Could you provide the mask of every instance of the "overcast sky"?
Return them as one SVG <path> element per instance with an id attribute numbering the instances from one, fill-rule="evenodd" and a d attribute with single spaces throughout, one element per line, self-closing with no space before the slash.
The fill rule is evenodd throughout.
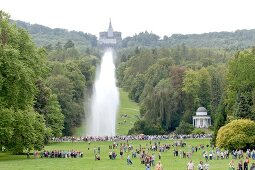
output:
<path id="1" fill-rule="evenodd" d="M 53 28 L 63 28 L 71 30 L 81 31 L 91 33 L 97 36 L 100 31 L 105 31 L 108 27 L 109 19 L 111 18 L 114 31 L 121 31 L 123 37 L 130 36 L 147 30 L 161 36 L 166 35 L 170 36 L 175 33 L 187 34 L 194 33 L 199 33 L 219 31 L 234 31 L 238 29 L 255 29 L 255 0 L 0 0 L 0 9 L 10 14 L 12 19 L 26 21 L 32 24 L 36 23 Z"/>

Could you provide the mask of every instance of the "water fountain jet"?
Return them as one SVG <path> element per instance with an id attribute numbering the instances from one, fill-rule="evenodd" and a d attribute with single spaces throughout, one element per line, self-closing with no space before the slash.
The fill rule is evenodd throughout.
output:
<path id="1" fill-rule="evenodd" d="M 108 49 L 104 54 L 101 62 L 100 69 L 97 71 L 95 85 L 94 83 L 93 91 L 90 108 L 89 116 L 87 120 L 87 126 L 86 135 L 93 136 L 115 136 L 116 130 L 116 115 L 118 111 L 119 101 L 119 93 L 118 89 L 116 85 L 115 71 L 114 58 L 112 49 Z"/>

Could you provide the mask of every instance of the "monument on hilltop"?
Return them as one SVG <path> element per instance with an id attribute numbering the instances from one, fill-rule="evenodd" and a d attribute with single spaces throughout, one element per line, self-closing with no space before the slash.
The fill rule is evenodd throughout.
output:
<path id="1" fill-rule="evenodd" d="M 99 46 L 104 48 L 105 47 L 111 47 L 113 48 L 120 47 L 122 39 L 121 34 L 121 32 L 114 31 L 112 25 L 111 21 L 110 19 L 109 28 L 108 26 L 108 31 L 102 32 L 99 33 L 99 38 L 98 42 Z"/>

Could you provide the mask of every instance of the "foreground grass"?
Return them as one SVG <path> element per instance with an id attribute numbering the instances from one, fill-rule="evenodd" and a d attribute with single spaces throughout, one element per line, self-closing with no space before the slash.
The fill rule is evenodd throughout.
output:
<path id="1" fill-rule="evenodd" d="M 68 169 L 77 170 L 81 169 L 88 170 L 127 170 L 131 169 L 136 170 L 144 170 L 145 166 L 141 164 L 139 158 L 132 158 L 133 165 L 127 165 L 126 160 L 128 153 L 131 157 L 131 152 L 124 153 L 123 159 L 120 159 L 119 154 L 119 148 L 114 150 L 117 154 L 117 160 L 109 160 L 108 154 L 110 150 L 109 149 L 109 145 L 112 145 L 112 142 L 92 142 L 90 145 L 86 142 L 76 142 L 72 143 L 67 142 L 59 143 L 54 143 L 45 147 L 46 150 L 78 150 L 84 152 L 84 158 L 41 158 L 35 159 L 32 155 L 30 159 L 27 159 L 25 155 L 18 156 L 0 152 L 0 170 L 28 170 L 39 169 L 64 170 Z M 195 152 L 190 159 L 186 158 L 174 157 L 173 154 L 173 146 L 167 151 L 162 153 L 162 157 L 161 161 L 164 167 L 164 170 L 185 170 L 187 162 L 192 159 L 195 164 L 195 169 L 197 169 L 197 165 L 200 160 L 204 161 L 204 158 L 202 156 L 202 150 L 198 150 L 198 153 Z M 209 160 L 210 170 L 223 170 L 228 169 L 228 164 L 230 160 Z M 200 139 L 194 140 L 185 140 L 187 147 L 177 149 L 189 152 L 192 146 L 196 146 L 209 144 L 209 140 L 205 139 Z M 134 149 L 139 148 L 140 143 L 144 149 L 147 150 L 146 148 L 150 145 L 149 141 L 129 141 L 134 147 Z M 100 147 L 101 153 L 101 161 L 94 161 L 94 147 L 97 150 L 98 147 Z M 161 141 L 160 142 L 161 145 L 167 143 L 171 144 L 175 141 L 171 140 Z M 148 151 L 150 154 L 155 153 L 156 162 L 158 161 L 157 152 Z M 206 148 L 206 150 L 210 151 L 210 148 Z M 235 160 L 235 164 L 237 164 L 237 160 Z M 122 141 L 123 144 L 126 141 Z M 153 144 L 156 141 L 152 141 Z"/>

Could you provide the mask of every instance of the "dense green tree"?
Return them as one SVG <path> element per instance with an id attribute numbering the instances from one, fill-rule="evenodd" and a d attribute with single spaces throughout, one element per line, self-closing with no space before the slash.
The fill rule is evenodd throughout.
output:
<path id="1" fill-rule="evenodd" d="M 216 144 L 216 139 L 218 132 L 219 129 L 226 124 L 227 119 L 226 104 L 224 102 L 224 98 L 225 98 L 223 94 L 222 97 L 218 106 L 215 112 L 215 115 L 216 116 L 212 117 L 214 121 L 214 132 L 212 140 L 213 145 L 214 144 Z"/>
<path id="2" fill-rule="evenodd" d="M 5 147 L 7 150 L 11 150 L 14 153 L 22 153 L 24 149 L 32 150 L 33 149 L 42 149 L 42 148 L 44 144 L 44 139 L 47 133 L 47 130 L 45 126 L 43 117 L 38 114 L 31 109 L 22 110 L 6 109 L 0 109 L 1 114 L 0 125 L 0 145 Z"/>
<path id="3" fill-rule="evenodd" d="M 53 94 L 52 93 L 49 97 L 49 100 L 46 106 L 45 105 L 45 110 L 47 110 L 47 113 L 45 115 L 46 126 L 50 128 L 54 137 L 58 137 L 62 136 L 62 131 L 64 127 L 63 128 L 64 122 L 64 116 L 61 111 L 61 108 L 57 99 L 57 96 Z"/>
<path id="4" fill-rule="evenodd" d="M 43 47 L 45 48 L 45 49 L 50 52 L 51 51 L 53 50 L 52 44 L 50 44 Z"/>
<path id="5" fill-rule="evenodd" d="M 144 79 L 144 75 L 142 74 L 137 74 L 130 88 L 129 98 L 135 101 L 135 102 L 139 102 L 141 94 L 142 94 L 144 87 L 145 83 Z"/>
<path id="6" fill-rule="evenodd" d="M 236 148 L 242 149 L 246 147 L 248 148 L 255 145 L 255 122 L 247 119 L 237 119 L 239 120 L 234 120 L 224 126 L 220 128 L 217 135 L 216 144 L 219 148 L 232 149 L 238 149 Z"/>
<path id="7" fill-rule="evenodd" d="M 121 64 L 118 69 L 117 74 L 119 81 L 118 83 L 126 90 L 129 91 L 132 84 L 135 78 L 136 74 L 141 73 L 139 74 L 143 74 L 155 61 L 155 59 L 152 54 L 151 50 L 145 49 L 141 49 L 141 53 L 139 53 L 132 57 L 127 62 L 127 64 Z"/>
<path id="8" fill-rule="evenodd" d="M 60 52 L 62 50 L 62 46 L 60 42 L 57 42 L 55 46 L 55 50 L 58 52 Z"/>
<path id="9" fill-rule="evenodd" d="M 199 75 L 199 86 L 200 86 L 198 95 L 200 100 L 199 101 L 199 105 L 202 106 L 206 107 L 209 112 L 211 111 L 211 82 L 211 78 L 207 69 L 203 67 L 203 68 L 200 69 L 198 73 Z"/>
<path id="10" fill-rule="evenodd" d="M 74 92 L 73 87 L 74 89 L 73 84 L 68 78 L 63 75 L 58 75 L 54 77 L 49 77 L 47 81 L 48 81 L 47 84 L 58 97 L 58 100 L 62 110 L 65 117 L 65 131 L 69 132 L 68 133 L 68 135 L 72 135 L 70 127 L 67 129 L 67 122 L 71 123 L 70 115 L 72 115 L 71 108 L 70 108 L 71 106 L 73 95 L 72 93 Z"/>
<path id="11" fill-rule="evenodd" d="M 15 153 L 23 152 L 24 149 L 41 149 L 44 143 L 44 139 L 47 134 L 48 130 L 45 126 L 44 117 L 35 112 L 33 108 L 34 100 L 36 98 L 38 90 L 36 84 L 37 80 L 41 78 L 46 69 L 45 54 L 44 50 L 35 48 L 35 46 L 25 30 L 18 28 L 14 25 L 9 24 L 9 15 L 0 10 L 0 113 L 1 117 L 0 122 L 0 145 L 5 147 L 9 150 L 11 150 Z"/>
<path id="12" fill-rule="evenodd" d="M 182 90 L 185 92 L 185 105 L 186 109 L 184 114 L 186 121 L 191 122 L 191 117 L 195 112 L 196 109 L 201 106 L 206 107 L 209 112 L 210 112 L 211 106 L 211 92 L 212 94 L 211 87 L 211 78 L 206 68 L 202 68 L 199 70 L 195 70 L 197 71 L 191 70 L 187 70 L 184 77 L 183 86 Z M 186 119 L 189 118 L 188 120 Z"/>
<path id="13" fill-rule="evenodd" d="M 1 146 L 5 146 L 9 144 L 12 140 L 12 139 L 14 132 L 14 128 L 13 124 L 14 120 L 15 120 L 14 115 L 15 114 L 13 109 L 1 108 L 0 111 L 1 115 L 0 124 L 0 144 Z"/>
<path id="14" fill-rule="evenodd" d="M 6 107 L 25 108 L 32 105 L 36 92 L 35 80 L 43 74 L 45 70 L 45 60 L 44 53 L 41 49 L 36 49 L 25 30 L 19 29 L 12 25 L 9 25 L 8 22 L 9 16 L 3 12 L 0 13 L 1 18 L 0 23 L 0 43 L 1 41 L 0 50 L 0 76 L 1 82 L 0 101 L 4 101 L 0 103 Z"/>
<path id="15" fill-rule="evenodd" d="M 89 55 L 86 51 L 89 49 L 91 55 L 93 55 L 98 54 L 97 49 L 94 47 L 97 47 L 97 37 L 94 35 L 88 33 L 84 33 L 79 31 L 69 31 L 65 29 L 58 28 L 52 29 L 51 28 L 36 24 L 32 24 L 21 21 L 11 21 L 16 24 L 17 24 L 17 26 L 27 30 L 30 34 L 34 41 L 38 47 L 45 47 L 52 43 L 54 47 L 56 43 L 57 45 L 54 50 L 60 49 L 58 47 L 63 47 L 61 46 L 65 44 L 70 40 L 72 41 L 76 48 L 79 52 L 80 53 Z"/>
<path id="16" fill-rule="evenodd" d="M 191 134 L 194 129 L 193 125 L 183 121 L 182 120 L 177 128 L 176 127 L 175 133 L 178 134 Z"/>
<path id="17" fill-rule="evenodd" d="M 133 48 L 134 52 L 130 49 L 126 49 L 125 53 L 121 53 L 125 59 L 118 65 L 117 72 L 118 84 L 129 92 L 129 97 L 135 101 L 140 103 L 140 114 L 147 123 L 154 119 L 153 123 L 157 123 L 166 131 L 172 131 L 179 125 L 180 119 L 191 123 L 192 117 L 199 106 L 204 106 L 212 116 L 213 120 L 215 119 L 215 115 L 222 96 L 225 81 L 224 77 L 225 73 L 224 65 L 222 63 L 223 51 L 204 49 L 193 49 L 189 48 L 184 44 L 171 49 L 165 48 L 156 48 L 146 49 L 139 47 Z M 166 97 L 160 95 L 163 89 L 166 89 L 167 93 Z M 169 80 L 169 85 L 165 84 L 163 87 L 163 80 Z M 169 108 L 163 108 L 168 105 L 172 107 Z M 221 65 L 217 65 L 220 61 Z M 161 110 L 168 110 L 165 112 Z M 162 89 L 158 88 L 160 86 Z"/>
<path id="18" fill-rule="evenodd" d="M 85 83 L 87 88 L 91 88 L 95 79 L 96 67 L 96 66 L 99 62 L 99 60 L 95 57 L 85 57 L 87 58 L 82 58 L 78 60 L 74 61 L 78 67 L 83 76 L 86 78 L 86 82 Z"/>
<path id="19" fill-rule="evenodd" d="M 199 81 L 199 77 L 198 79 L 199 75 L 198 72 L 190 69 L 185 72 L 185 76 L 183 82 L 183 86 L 182 90 L 187 94 L 191 96 L 192 96 L 194 105 L 198 106 L 200 101 L 198 94 L 199 92 L 200 86 Z"/>
<path id="20" fill-rule="evenodd" d="M 139 120 L 135 122 L 134 127 L 129 130 L 128 134 L 131 135 L 135 135 L 133 134 L 137 135 L 144 134 L 153 135 L 164 134 L 164 130 L 161 127 L 159 123 L 157 123 L 153 124 L 147 121 L 143 120 Z"/>
<path id="21" fill-rule="evenodd" d="M 44 139 L 47 132 L 44 121 L 43 117 L 38 114 L 31 109 L 31 110 L 20 111 L 16 111 L 15 114 L 15 120 L 13 125 L 14 127 L 13 140 L 7 145 L 8 149 L 12 150 L 17 153 L 22 153 L 24 149 L 33 150 L 31 149 L 40 150 L 43 148 L 44 144 Z"/>
<path id="22" fill-rule="evenodd" d="M 183 117 L 184 120 L 188 122 L 191 122 L 192 115 L 194 115 L 195 111 L 199 106 L 200 101 L 198 93 L 199 93 L 200 86 L 198 76 L 199 78 L 199 75 L 197 71 L 191 70 L 187 70 L 185 73 L 183 82 L 183 86 L 182 89 L 185 94 L 184 100 L 185 106 L 185 111 Z"/>
<path id="23" fill-rule="evenodd" d="M 252 108 L 254 104 L 253 105 L 252 95 L 252 91 L 249 90 L 247 91 L 237 95 L 237 97 L 234 108 L 235 108 L 234 113 L 234 117 L 239 118 L 249 118 L 253 120 L 255 120 L 255 112 L 253 112 Z"/>
<path id="24" fill-rule="evenodd" d="M 157 123 L 157 122 L 162 126 L 160 127 L 166 131 L 174 130 L 174 129 L 178 124 L 180 117 L 181 116 L 177 113 L 178 109 L 178 101 L 176 100 L 178 93 L 174 91 L 174 89 L 170 80 L 171 79 L 162 79 L 155 87 L 151 92 L 150 90 L 146 97 L 142 102 L 141 111 L 141 113 L 144 117 L 147 122 Z"/>
<path id="25" fill-rule="evenodd" d="M 122 47 L 134 47 L 138 46 L 149 47 L 174 47 L 178 46 L 183 49 L 183 47 L 199 48 L 224 49 L 230 51 L 241 50 L 245 48 L 249 48 L 249 47 L 254 45 L 255 40 L 254 35 L 255 30 L 254 29 L 250 30 L 238 30 L 234 32 L 215 32 L 200 34 L 189 34 L 185 35 L 181 34 L 174 34 L 170 36 L 164 36 L 162 40 L 156 35 L 148 32 L 144 32 L 137 34 L 132 37 L 127 37 L 123 39 Z M 210 64 L 210 60 L 205 59 L 204 66 Z M 185 60 L 185 57 L 181 58 Z"/>
<path id="26" fill-rule="evenodd" d="M 56 62 L 52 62 L 51 65 L 52 75 L 47 78 L 47 85 L 51 88 L 53 93 L 57 95 L 59 104 L 60 104 L 62 112 L 65 118 L 64 121 L 64 127 L 65 127 L 63 131 L 65 135 L 72 135 L 74 128 L 80 126 L 82 118 L 84 117 L 84 110 L 83 106 L 84 102 L 84 92 L 86 89 L 86 79 L 79 68 L 78 62 L 75 60 L 68 60 L 62 63 Z M 84 73 L 89 72 L 89 70 L 84 70 Z M 92 69 L 89 66 L 88 69 Z M 92 70 L 91 73 L 92 75 Z M 92 77 L 87 77 L 90 78 Z"/>
<path id="27" fill-rule="evenodd" d="M 227 73 L 226 97 L 225 100 L 227 107 L 228 116 L 230 119 L 235 118 L 249 118 L 254 120 L 254 116 L 255 114 L 253 109 L 254 105 L 254 96 L 252 95 L 255 88 L 255 54 L 248 50 L 245 51 L 237 53 L 235 57 L 229 62 Z"/>
<path id="28" fill-rule="evenodd" d="M 224 100 L 223 97 L 225 96 L 223 96 L 225 85 L 225 75 L 226 69 L 224 65 L 219 65 L 221 66 L 211 67 L 213 66 L 208 67 L 208 71 L 210 75 L 211 79 L 211 99 L 210 103 L 211 107 L 211 115 L 213 120 L 214 120 L 218 117 L 215 117 L 217 110 L 220 105 L 221 107 L 223 103 L 220 102 Z"/>
<path id="29" fill-rule="evenodd" d="M 41 114 L 45 120 L 46 127 L 49 128 L 51 133 L 46 135 L 51 135 L 47 137 L 45 141 L 47 142 L 47 138 L 48 138 L 51 136 L 56 136 L 58 137 L 62 135 L 62 133 L 64 122 L 64 115 L 62 114 L 60 106 L 56 95 L 52 94 L 52 90 L 45 86 L 42 81 L 37 81 L 38 95 L 37 94 L 35 105 L 34 103 L 34 108 L 37 112 Z"/>

